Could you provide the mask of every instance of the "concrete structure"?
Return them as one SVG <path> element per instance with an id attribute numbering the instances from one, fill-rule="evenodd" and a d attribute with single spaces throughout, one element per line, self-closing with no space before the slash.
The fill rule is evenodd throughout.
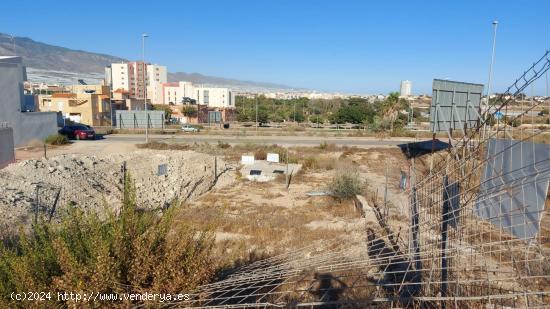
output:
<path id="1" fill-rule="evenodd" d="M 94 126 L 102 126 L 111 125 L 111 115 L 110 87 L 102 85 L 73 85 L 68 87 L 70 93 L 54 93 L 51 95 L 39 95 L 38 103 L 40 111 L 50 111 L 61 112 L 65 119 L 69 119 L 74 122 Z"/>
<path id="2" fill-rule="evenodd" d="M 400 96 L 403 97 L 408 97 L 412 95 L 412 82 L 408 80 L 403 80 L 405 81 L 401 81 L 400 92 Z"/>
<path id="3" fill-rule="evenodd" d="M 164 128 L 165 116 L 165 111 L 128 111 L 116 110 L 116 123 L 118 128 L 125 129 L 145 128 L 147 122 L 149 128 Z"/>
<path id="4" fill-rule="evenodd" d="M 197 105 L 197 121 L 200 123 L 206 123 L 211 124 L 232 122 L 236 120 L 236 109 L 232 108 L 224 108 L 210 107 L 206 105 Z"/>
<path id="5" fill-rule="evenodd" d="M 16 146 L 21 146 L 33 140 L 44 140 L 48 135 L 57 133 L 57 118 L 56 113 L 24 112 L 25 102 L 23 90 L 26 77 L 26 69 L 22 63 L 21 57 L 0 57 L 0 122 L 7 123 L 7 125 L 13 129 L 13 144 Z"/>
<path id="6" fill-rule="evenodd" d="M 128 91 L 131 98 L 144 99 L 144 90 L 147 86 L 147 98 L 154 104 L 161 104 L 163 95 L 162 90 L 162 84 L 167 82 L 167 70 L 166 66 L 151 64 L 145 64 L 140 61 L 135 62 L 121 63 L 114 63 L 105 69 L 105 83 L 110 86 L 113 91 L 120 89 Z"/>
<path id="7" fill-rule="evenodd" d="M 5 124 L 0 124 L 0 169 L 11 163 L 15 161 L 14 148 L 13 129 L 4 125 Z"/>
<path id="8" fill-rule="evenodd" d="M 241 165 L 242 163 L 241 173 L 244 177 L 251 181 L 262 182 L 270 181 L 276 179 L 280 175 L 289 175 L 289 177 L 298 173 L 303 166 L 300 164 L 292 164 L 276 163 L 270 162 L 263 160 L 254 160 L 254 156 L 242 156 Z"/>
<path id="9" fill-rule="evenodd" d="M 204 105 L 215 108 L 235 108 L 235 92 L 228 88 L 205 87 L 199 86 L 195 86 L 190 82 L 179 82 L 177 83 L 165 83 L 162 85 L 163 89 L 163 104 L 184 104 L 184 98 L 189 98 L 195 101 L 195 104 Z"/>

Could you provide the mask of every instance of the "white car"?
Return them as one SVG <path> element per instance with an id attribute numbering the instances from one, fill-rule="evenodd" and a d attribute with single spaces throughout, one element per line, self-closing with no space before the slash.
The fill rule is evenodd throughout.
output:
<path id="1" fill-rule="evenodd" d="M 194 127 L 190 125 L 183 125 L 182 127 L 182 131 L 187 132 L 198 132 L 201 130 L 198 128 Z"/>

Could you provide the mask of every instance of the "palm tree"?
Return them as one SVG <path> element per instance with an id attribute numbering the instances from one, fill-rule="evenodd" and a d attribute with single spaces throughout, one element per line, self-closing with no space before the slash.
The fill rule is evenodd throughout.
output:
<path id="1" fill-rule="evenodd" d="M 383 117 L 390 119 L 390 131 L 393 132 L 394 128 L 394 123 L 396 120 L 400 111 L 405 108 L 406 108 L 407 104 L 406 100 L 399 98 L 399 92 L 391 92 L 384 102 L 383 107 Z"/>

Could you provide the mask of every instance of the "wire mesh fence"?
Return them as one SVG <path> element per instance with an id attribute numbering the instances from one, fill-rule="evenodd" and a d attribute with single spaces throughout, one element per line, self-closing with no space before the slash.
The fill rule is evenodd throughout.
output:
<path id="1" fill-rule="evenodd" d="M 550 69 L 550 50 L 536 62 L 484 111 L 476 127 L 465 129 L 463 137 L 455 138 L 449 131 L 450 149 L 439 153 L 432 153 L 422 165 L 411 158 L 411 182 L 409 191 L 409 228 L 397 230 L 388 224 L 379 205 L 384 205 L 375 199 L 370 210 L 375 212 L 380 228 L 365 227 L 365 236 L 362 241 L 351 243 L 326 243 L 322 251 L 310 246 L 243 267 L 224 280 L 203 286 L 186 302 L 166 305 L 207 308 L 286 307 L 362 308 L 370 306 L 383 308 L 392 307 L 424 308 L 429 307 L 477 308 L 484 307 L 544 308 L 550 304 L 550 212 L 548 193 L 548 184 L 550 180 L 550 150 L 535 151 L 542 141 L 548 143 L 549 139 L 540 137 L 550 133 L 547 127 L 532 127 L 528 130 L 512 130 L 514 122 L 544 103 L 533 101 L 520 107 L 522 111 L 504 123 L 494 126 L 489 123 L 492 115 L 499 111 L 507 111 L 513 100 Z"/>

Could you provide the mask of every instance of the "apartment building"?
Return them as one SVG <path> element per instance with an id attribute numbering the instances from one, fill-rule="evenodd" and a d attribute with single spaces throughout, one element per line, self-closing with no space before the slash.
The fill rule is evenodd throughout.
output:
<path id="1" fill-rule="evenodd" d="M 162 103 L 163 99 L 163 95 L 162 84 L 167 82 L 167 70 L 166 66 L 150 64 L 147 67 L 147 96 L 153 104 L 158 104 Z"/>
<path id="2" fill-rule="evenodd" d="M 186 98 L 190 98 L 196 101 L 193 83 L 187 82 L 180 81 L 181 82 L 166 83 L 162 84 L 162 88 L 163 96 L 162 100 L 163 104 L 182 104 L 185 97 Z"/>
<path id="3" fill-rule="evenodd" d="M 405 81 L 401 81 L 400 90 L 400 97 L 408 97 L 412 95 L 412 82 L 408 80 L 403 80 Z"/>
<path id="4" fill-rule="evenodd" d="M 201 87 L 197 87 L 199 88 L 195 88 L 197 101 L 197 104 L 204 105 L 209 107 L 224 108 L 235 108 L 235 96 L 234 92 L 227 88 Z"/>
<path id="5" fill-rule="evenodd" d="M 105 69 L 105 83 L 110 86 L 113 91 L 120 89 L 128 91 L 131 98 L 140 99 L 144 99 L 145 93 L 145 89 L 147 89 L 147 99 L 154 104 L 162 104 L 162 84 L 167 82 L 167 67 L 154 64 L 145 64 L 144 62 L 136 61 L 137 62 L 119 63 L 114 63 Z"/>
<path id="6" fill-rule="evenodd" d="M 67 87 L 70 92 L 64 92 L 54 93 L 50 95 L 38 95 L 38 106 L 41 111 L 52 111 L 62 113 L 63 117 L 74 122 L 94 126 L 104 126 L 111 125 L 111 114 L 110 87 L 103 85 L 73 85 Z"/>
<path id="7" fill-rule="evenodd" d="M 190 82 L 179 82 L 177 83 L 165 83 L 162 85 L 163 89 L 163 104 L 187 104 L 189 99 L 193 100 L 195 104 L 205 105 L 209 107 L 226 108 L 235 108 L 235 92 L 227 88 L 205 87 L 199 86 L 195 86 Z"/>

